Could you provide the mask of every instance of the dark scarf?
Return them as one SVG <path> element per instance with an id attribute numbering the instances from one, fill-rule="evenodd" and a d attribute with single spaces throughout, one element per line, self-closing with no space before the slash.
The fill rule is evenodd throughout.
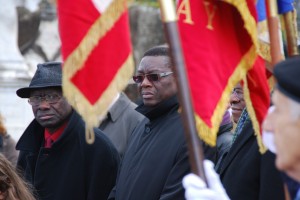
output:
<path id="1" fill-rule="evenodd" d="M 136 110 L 145 116 L 151 121 L 163 115 L 173 108 L 178 109 L 179 107 L 178 100 L 176 95 L 175 95 L 170 98 L 166 100 L 161 102 L 155 106 L 145 106 L 143 103 L 136 108 Z"/>
<path id="2" fill-rule="evenodd" d="M 250 120 L 249 115 L 246 109 L 245 107 L 239 119 L 235 130 L 233 136 L 232 144 L 233 144 L 238 136 L 242 132 L 244 125 L 245 127 L 246 122 L 248 122 Z"/>

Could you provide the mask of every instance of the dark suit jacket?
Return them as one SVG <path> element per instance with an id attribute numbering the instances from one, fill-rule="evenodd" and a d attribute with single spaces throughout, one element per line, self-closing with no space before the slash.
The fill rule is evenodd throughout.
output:
<path id="1" fill-rule="evenodd" d="M 250 121 L 246 121 L 241 133 L 236 139 L 223 163 L 220 173 L 221 180 L 231 200 L 283 200 L 284 196 L 283 183 L 279 172 L 275 167 L 275 155 L 268 151 L 263 155 L 259 151 L 256 137 Z"/>

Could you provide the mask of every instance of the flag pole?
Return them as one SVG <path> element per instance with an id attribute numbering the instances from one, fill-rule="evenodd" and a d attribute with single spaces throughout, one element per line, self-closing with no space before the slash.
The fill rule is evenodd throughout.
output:
<path id="1" fill-rule="evenodd" d="M 283 15 L 284 22 L 286 35 L 287 42 L 287 46 L 288 56 L 290 57 L 299 55 L 297 41 L 297 23 L 295 19 L 296 19 L 295 11 L 291 11 L 284 14 Z"/>
<path id="2" fill-rule="evenodd" d="M 188 147 L 189 155 L 189 159 L 191 166 L 192 172 L 200 176 L 207 183 L 206 177 L 204 173 L 203 162 L 204 157 L 203 154 L 202 143 L 199 138 L 197 132 L 196 128 L 195 123 L 194 113 L 191 101 L 189 84 L 186 73 L 185 68 L 185 64 L 182 51 L 178 29 L 177 24 L 177 19 L 174 5 L 173 0 L 159 0 L 160 7 L 162 18 L 164 24 L 165 34 L 171 51 L 171 55 L 172 61 L 174 65 L 174 69 L 176 77 L 180 103 L 181 107 L 181 114 L 184 124 L 185 136 Z"/>
<path id="3" fill-rule="evenodd" d="M 271 67 L 273 72 L 273 69 L 274 65 L 283 60 L 283 56 L 281 52 L 280 38 L 279 31 L 279 20 L 278 15 L 277 0 L 266 0 L 267 20 L 268 25 L 270 42 L 271 62 L 272 66 Z"/>

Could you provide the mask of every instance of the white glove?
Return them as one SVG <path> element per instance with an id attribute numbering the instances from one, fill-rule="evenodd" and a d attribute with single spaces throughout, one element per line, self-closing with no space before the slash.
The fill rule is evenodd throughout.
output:
<path id="1" fill-rule="evenodd" d="M 215 172 L 214 168 L 214 164 L 210 161 L 208 160 L 204 160 L 204 168 L 208 183 L 210 188 L 207 188 L 207 187 L 204 181 L 198 176 L 192 173 L 187 175 L 183 178 L 183 185 L 185 189 L 185 198 L 188 200 L 230 200 L 226 193 L 226 192 L 219 178 L 219 175 Z"/>

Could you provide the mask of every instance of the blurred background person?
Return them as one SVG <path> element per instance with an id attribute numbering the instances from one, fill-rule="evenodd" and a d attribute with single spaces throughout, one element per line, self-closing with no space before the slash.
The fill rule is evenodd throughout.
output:
<path id="1" fill-rule="evenodd" d="M 268 134 L 273 133 L 275 148 L 268 144 L 276 153 L 276 167 L 286 173 L 290 177 L 284 177 L 286 182 L 292 199 L 300 199 L 300 192 L 299 188 L 300 176 L 300 132 L 300 78 L 300 57 L 291 58 L 276 65 L 274 69 L 274 75 L 277 81 L 277 84 L 272 96 L 272 101 L 274 106 L 268 114 L 263 124 L 264 131 Z"/>
<path id="2" fill-rule="evenodd" d="M 260 153 L 258 149 L 258 145 L 251 121 L 247 111 L 244 96 L 242 84 L 238 83 L 234 88 L 230 97 L 230 102 L 232 110 L 232 118 L 237 124 L 234 134 L 231 147 L 226 157 L 217 164 L 216 169 L 220 175 L 220 179 L 212 168 L 213 164 L 209 162 L 204 162 L 204 166 L 209 180 L 208 183 L 212 187 L 208 189 L 205 184 L 198 176 L 191 174 L 185 177 L 183 181 L 183 184 L 186 190 L 185 195 L 188 200 L 204 199 L 217 200 L 225 200 L 229 199 L 236 200 L 254 200 L 276 199 L 280 200 L 284 199 L 284 187 L 280 172 L 275 167 L 275 155 L 269 151 L 263 154 Z"/>
<path id="3" fill-rule="evenodd" d="M 233 127 L 233 123 L 231 119 L 230 112 L 231 111 L 226 110 L 219 128 L 217 135 L 216 147 L 212 147 L 204 142 L 201 144 L 203 144 L 203 148 L 205 159 L 211 160 L 214 164 L 218 163 L 219 160 L 223 160 L 226 156 L 231 146 L 232 142 L 233 135 L 232 131 Z"/>
<path id="4" fill-rule="evenodd" d="M 16 166 L 17 161 L 19 152 L 15 149 L 16 145 L 16 143 L 12 137 L 7 133 L 7 130 L 4 124 L 4 118 L 0 113 L 0 152 L 11 162 L 13 166 Z"/>
<path id="5" fill-rule="evenodd" d="M 31 192 L 32 187 L 30 185 L 23 181 L 21 177 L 16 173 L 15 169 L 7 159 L 1 154 L 0 155 L 0 199 L 3 200 L 33 200 L 35 199 Z"/>
<path id="6" fill-rule="evenodd" d="M 115 99 L 112 103 L 109 109 L 106 117 L 101 123 L 99 127 L 106 135 L 112 142 L 115 146 L 119 153 L 121 158 L 122 158 L 127 146 L 128 141 L 133 131 L 138 124 L 140 122 L 144 119 L 143 115 L 134 109 L 138 106 L 130 100 L 125 93 L 121 92 Z"/>

